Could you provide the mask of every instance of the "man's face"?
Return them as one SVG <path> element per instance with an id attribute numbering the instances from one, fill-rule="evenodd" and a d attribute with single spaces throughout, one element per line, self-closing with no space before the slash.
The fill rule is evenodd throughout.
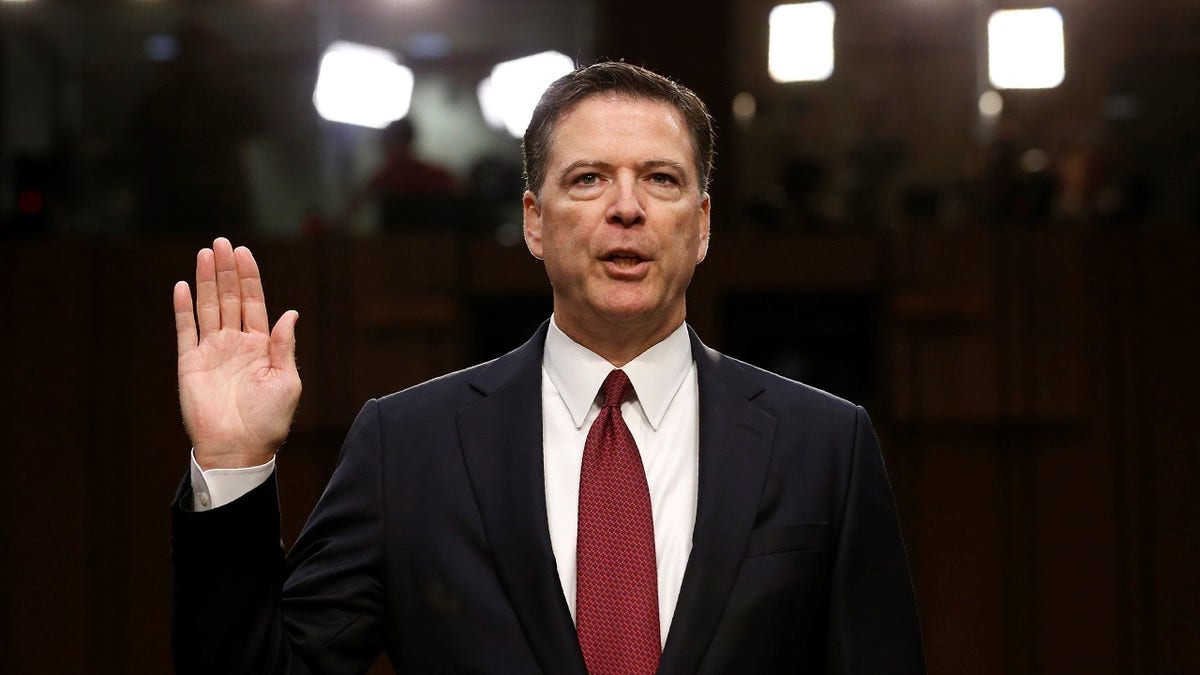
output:
<path id="1" fill-rule="evenodd" d="M 523 198 L 525 238 L 534 256 L 543 259 L 553 290 L 556 322 L 573 337 L 620 327 L 644 335 L 659 334 L 678 325 L 685 317 L 685 294 L 695 267 L 707 254 L 710 200 L 700 189 L 689 133 L 678 113 L 667 103 L 600 93 L 585 99 L 558 120 L 540 196 L 528 191 Z"/>

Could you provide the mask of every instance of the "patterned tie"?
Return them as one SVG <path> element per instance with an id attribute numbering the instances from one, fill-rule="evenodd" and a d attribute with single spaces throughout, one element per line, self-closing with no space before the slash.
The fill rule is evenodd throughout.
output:
<path id="1" fill-rule="evenodd" d="M 633 389 L 627 375 L 622 370 L 613 370 L 602 385 L 603 406 L 588 435 L 584 449 L 580 479 L 577 554 L 577 631 L 588 672 L 592 675 L 632 675 L 655 673 L 661 655 L 655 543 L 648 487 L 638 448 L 622 417 L 620 405 Z"/>

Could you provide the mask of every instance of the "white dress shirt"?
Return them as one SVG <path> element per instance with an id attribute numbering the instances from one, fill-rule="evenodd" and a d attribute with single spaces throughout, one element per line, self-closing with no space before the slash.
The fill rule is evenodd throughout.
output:
<path id="1" fill-rule="evenodd" d="M 631 379 L 636 397 L 621 404 L 622 415 L 638 447 L 647 477 L 655 536 L 661 641 L 665 644 L 691 548 L 698 494 L 698 390 L 695 366 L 686 329 L 682 324 L 677 330 L 621 368 Z M 573 618 L 576 610 L 576 554 L 580 473 L 585 440 L 600 410 L 600 386 L 614 366 L 569 338 L 551 321 L 546 340 L 542 368 L 543 439 L 547 514 L 551 542 L 564 595 Z"/>
<path id="2" fill-rule="evenodd" d="M 691 548 L 698 496 L 698 383 L 686 326 L 681 327 L 622 367 L 631 380 L 636 397 L 621 404 L 622 415 L 638 447 L 647 477 L 655 535 L 661 642 L 665 644 Z M 578 492 L 583 449 L 590 427 L 600 411 L 599 389 L 613 366 L 602 357 L 575 342 L 558 328 L 552 316 L 544 348 L 542 370 L 543 444 L 547 517 L 551 542 L 564 595 L 573 619 L 576 611 L 576 553 L 578 518 Z M 275 459 L 253 468 L 201 470 L 193 454 L 190 468 L 194 511 L 205 511 L 230 503 L 266 481 L 274 470 Z"/>

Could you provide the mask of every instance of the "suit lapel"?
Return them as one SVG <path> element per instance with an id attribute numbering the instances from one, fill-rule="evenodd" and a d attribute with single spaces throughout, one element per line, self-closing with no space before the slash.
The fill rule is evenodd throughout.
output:
<path id="1" fill-rule="evenodd" d="M 699 400 L 699 478 L 698 505 L 692 548 L 659 670 L 660 673 L 696 673 L 726 604 L 754 523 L 759 499 L 764 484 L 775 428 L 775 419 L 750 401 L 763 390 L 741 369 L 708 348 L 691 332 L 693 355 L 697 365 Z"/>
<path id="2" fill-rule="evenodd" d="M 584 673 L 584 666 L 575 630 L 559 581 L 546 518 L 541 408 L 541 362 L 546 330 L 545 323 L 532 339 L 519 349 L 492 363 L 471 384 L 483 397 L 458 411 L 458 426 L 464 458 L 501 581 L 533 652 L 545 673 Z"/>

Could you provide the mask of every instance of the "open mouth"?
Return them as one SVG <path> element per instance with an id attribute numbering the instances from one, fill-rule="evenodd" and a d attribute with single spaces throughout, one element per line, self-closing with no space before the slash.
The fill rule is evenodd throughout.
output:
<path id="1" fill-rule="evenodd" d="M 638 256 L 630 254 L 614 254 L 604 258 L 605 261 L 615 264 L 621 267 L 632 267 L 644 261 L 644 259 Z"/>

